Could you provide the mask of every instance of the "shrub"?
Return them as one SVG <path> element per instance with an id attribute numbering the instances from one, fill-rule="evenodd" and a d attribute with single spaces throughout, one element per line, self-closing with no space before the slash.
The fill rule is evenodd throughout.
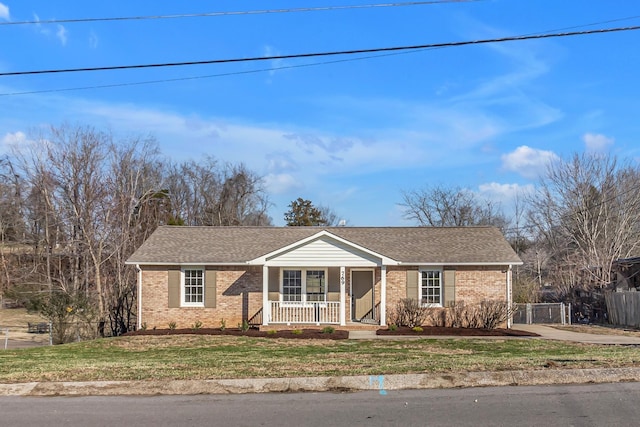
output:
<path id="1" fill-rule="evenodd" d="M 196 330 L 201 329 L 203 325 L 201 321 L 197 320 L 192 326 L 192 330 Z"/>
<path id="2" fill-rule="evenodd" d="M 449 309 L 446 314 L 446 320 L 444 326 L 450 327 L 467 328 L 477 328 L 481 327 L 478 314 L 478 307 L 474 305 L 468 305 L 463 301 L 459 301 L 451 304 Z"/>
<path id="3" fill-rule="evenodd" d="M 302 334 L 302 330 L 298 329 L 294 329 L 290 332 L 295 335 L 300 335 Z"/>
<path id="4" fill-rule="evenodd" d="M 226 329 L 226 323 L 225 319 L 221 319 L 220 322 L 220 330 L 223 331 Z"/>
<path id="5" fill-rule="evenodd" d="M 323 328 L 322 331 L 323 334 L 333 334 L 335 332 L 335 328 L 330 326 L 327 326 Z"/>
<path id="6" fill-rule="evenodd" d="M 425 330 L 420 326 L 414 326 L 412 329 L 412 331 L 417 332 L 422 332 Z"/>
<path id="7" fill-rule="evenodd" d="M 275 335 L 277 334 L 277 330 L 268 330 L 267 333 L 267 335 Z"/>
<path id="8" fill-rule="evenodd" d="M 507 320 L 514 312 L 516 308 L 515 304 L 510 304 L 505 301 L 483 300 L 480 304 L 477 311 L 477 319 L 480 326 L 479 327 L 490 329 L 494 329 Z"/>
<path id="9" fill-rule="evenodd" d="M 174 321 L 173 321 L 169 323 L 168 326 L 170 330 L 175 330 L 177 326 L 176 322 Z"/>
<path id="10" fill-rule="evenodd" d="M 479 304 L 471 305 L 465 304 L 463 300 L 451 305 L 446 314 L 446 321 L 444 326 L 453 327 L 494 329 L 507 320 L 513 313 L 515 309 L 515 305 L 512 306 L 505 301 L 483 300 Z"/>
<path id="11" fill-rule="evenodd" d="M 146 322 L 142 324 L 140 328 L 140 330 L 147 330 L 148 327 Z"/>
<path id="12" fill-rule="evenodd" d="M 388 329 L 391 331 L 396 331 L 397 329 L 397 325 L 393 323 L 391 323 L 390 325 L 389 323 Z"/>
<path id="13" fill-rule="evenodd" d="M 248 331 L 250 327 L 250 326 L 247 320 L 243 320 L 241 327 L 241 330 L 244 332 Z"/>
<path id="14" fill-rule="evenodd" d="M 418 300 L 409 298 L 399 300 L 390 316 L 390 323 L 395 325 L 412 327 L 424 324 L 430 313 L 430 309 L 422 306 Z"/>

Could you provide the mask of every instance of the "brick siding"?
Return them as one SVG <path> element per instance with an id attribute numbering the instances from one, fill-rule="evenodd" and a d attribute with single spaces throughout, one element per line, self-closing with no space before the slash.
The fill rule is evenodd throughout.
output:
<path id="1" fill-rule="evenodd" d="M 167 329 L 170 322 L 175 322 L 177 328 L 189 328 L 197 322 L 202 322 L 202 327 L 219 328 L 223 318 L 227 327 L 235 327 L 258 312 L 262 307 L 262 267 L 216 267 L 216 308 L 192 307 L 168 308 L 168 272 L 166 267 L 142 266 L 142 324 L 150 328 Z"/>
<path id="2" fill-rule="evenodd" d="M 227 327 L 235 327 L 243 321 L 250 318 L 262 308 L 262 267 L 216 267 L 216 308 L 192 307 L 168 308 L 168 272 L 166 267 L 152 266 L 142 266 L 142 324 L 150 328 L 166 329 L 170 322 L 175 322 L 178 328 L 188 328 L 199 321 L 205 327 L 218 328 L 223 318 Z M 505 300 L 507 274 L 504 267 L 480 267 L 466 266 L 456 267 L 455 284 L 455 301 L 463 301 L 467 304 L 474 304 L 484 300 Z M 395 267 L 387 266 L 386 293 L 387 300 L 386 309 L 387 317 L 400 300 L 406 297 L 406 282 L 407 270 L 417 270 L 417 267 Z M 346 284 L 345 309 L 347 322 L 351 320 L 350 279 L 350 270 L 346 269 Z M 381 287 L 380 268 L 375 270 L 375 299 L 377 305 L 380 301 Z"/>

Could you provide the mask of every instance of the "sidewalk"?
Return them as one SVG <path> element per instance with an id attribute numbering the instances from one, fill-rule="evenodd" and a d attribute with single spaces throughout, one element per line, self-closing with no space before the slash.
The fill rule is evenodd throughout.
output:
<path id="1" fill-rule="evenodd" d="M 432 339 L 538 339 L 544 339 L 575 342 L 591 344 L 616 345 L 640 345 L 640 337 L 633 337 L 617 335 L 600 335 L 567 331 L 554 328 L 550 326 L 542 325 L 515 324 L 512 329 L 520 330 L 538 334 L 541 337 L 505 337 L 483 336 L 471 336 L 467 337 L 455 336 L 402 336 L 376 335 L 375 331 L 350 331 L 349 335 L 349 339 L 423 339 L 427 338 Z"/>
<path id="2" fill-rule="evenodd" d="M 618 345 L 640 345 L 640 337 L 633 337 L 618 335 L 601 335 L 586 333 L 582 333 L 567 331 L 544 325 L 534 325 L 518 324 L 513 326 L 513 329 L 536 333 L 543 339 L 567 341 L 591 344 Z"/>

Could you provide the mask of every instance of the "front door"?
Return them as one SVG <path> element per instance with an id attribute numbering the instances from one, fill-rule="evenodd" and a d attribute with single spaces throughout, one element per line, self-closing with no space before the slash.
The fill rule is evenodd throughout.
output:
<path id="1" fill-rule="evenodd" d="M 375 306 L 374 301 L 374 271 L 352 271 L 351 275 L 352 301 L 352 320 L 367 323 L 372 323 L 376 321 L 376 318 L 374 310 Z"/>

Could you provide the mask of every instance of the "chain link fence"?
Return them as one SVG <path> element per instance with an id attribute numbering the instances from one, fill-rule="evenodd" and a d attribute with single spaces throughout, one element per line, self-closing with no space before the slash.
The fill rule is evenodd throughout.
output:
<path id="1" fill-rule="evenodd" d="M 516 304 L 516 310 L 513 316 L 513 324 L 560 324 L 562 325 L 571 324 L 571 304 L 559 303 L 528 303 L 526 304 Z"/>

